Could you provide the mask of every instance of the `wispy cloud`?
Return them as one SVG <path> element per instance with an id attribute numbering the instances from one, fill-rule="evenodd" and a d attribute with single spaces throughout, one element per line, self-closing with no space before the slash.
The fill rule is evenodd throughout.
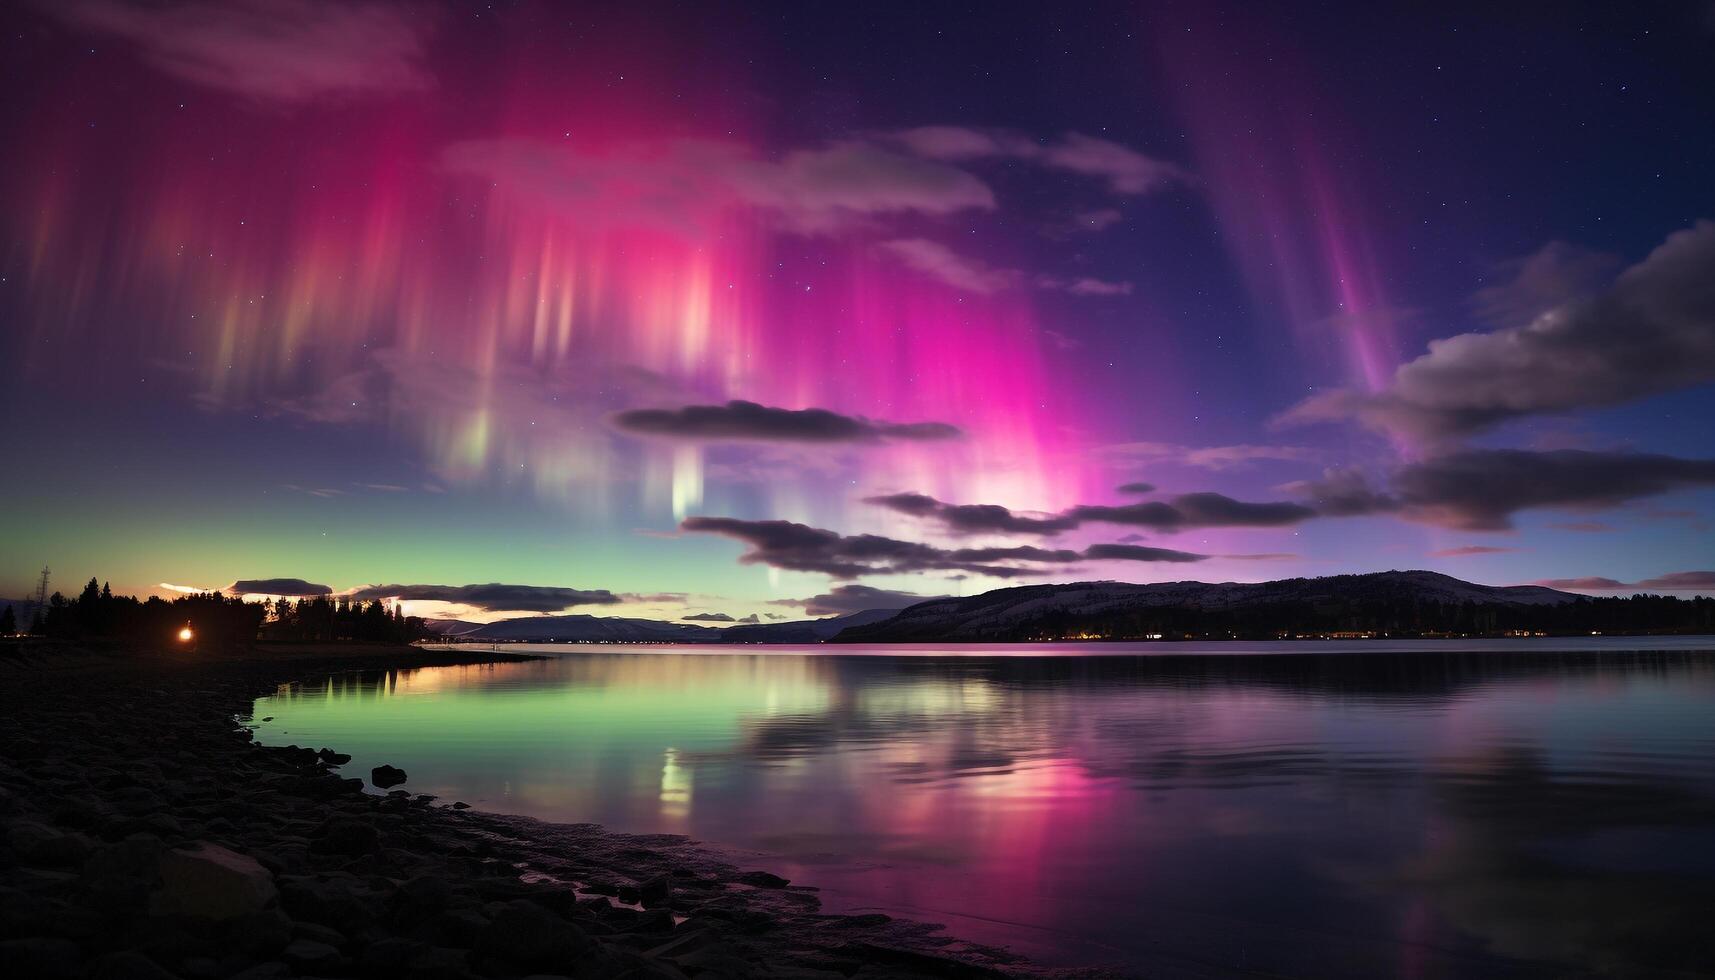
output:
<path id="1" fill-rule="evenodd" d="M 264 102 L 295 104 L 331 97 L 388 95 L 428 90 L 433 82 L 423 63 L 426 33 L 434 19 L 432 10 L 390 3 L 323 0 L 184 0 L 148 3 L 125 0 L 44 0 L 42 8 L 76 27 L 117 36 L 135 43 L 148 61 L 171 76 Z"/>

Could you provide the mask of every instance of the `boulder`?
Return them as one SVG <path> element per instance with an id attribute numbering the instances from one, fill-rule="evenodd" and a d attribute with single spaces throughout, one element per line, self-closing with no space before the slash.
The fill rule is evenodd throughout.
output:
<path id="1" fill-rule="evenodd" d="M 402 784 L 407 781 L 407 775 L 404 770 L 388 765 L 373 767 L 371 775 L 372 784 L 378 788 L 385 789 Z"/>
<path id="2" fill-rule="evenodd" d="M 55 828 L 31 821 L 15 821 L 8 832 L 9 841 L 20 862 L 28 866 L 53 867 L 80 864 L 89 852 L 88 842 L 78 835 L 63 833 Z"/>
<path id="3" fill-rule="evenodd" d="M 555 916 L 537 904 L 526 900 L 517 900 L 507 903 L 493 918 L 481 936 L 478 946 L 483 952 L 532 968 L 551 968 L 574 961 L 589 945 L 589 940 L 577 926 Z"/>
<path id="4" fill-rule="evenodd" d="M 353 817 L 337 816 L 328 819 L 315 830 L 311 850 L 320 853 L 359 856 L 375 852 L 380 846 L 380 832 L 370 823 Z"/>
<path id="5" fill-rule="evenodd" d="M 0 972 L 16 977 L 45 978 L 75 977 L 81 973 L 81 957 L 78 947 L 70 941 L 59 939 L 38 937 L 0 941 Z"/>
<path id="6" fill-rule="evenodd" d="M 158 866 L 161 888 L 152 896 L 151 907 L 158 914 L 177 914 L 219 920 L 232 919 L 261 911 L 277 899 L 277 891 L 271 874 L 254 859 L 209 842 L 199 841 L 182 848 L 162 852 Z"/>

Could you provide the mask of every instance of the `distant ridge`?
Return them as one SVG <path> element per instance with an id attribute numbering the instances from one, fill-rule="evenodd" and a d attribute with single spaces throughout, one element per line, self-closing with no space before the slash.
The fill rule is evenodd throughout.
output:
<path id="1" fill-rule="evenodd" d="M 789 644 L 816 643 L 829 639 L 847 627 L 873 623 L 894 615 L 894 609 L 864 611 L 825 619 L 714 627 L 639 618 L 602 617 L 585 614 L 525 617 L 482 624 L 456 620 L 431 620 L 425 625 L 448 639 L 463 641 L 597 643 L 766 643 Z"/>
<path id="2" fill-rule="evenodd" d="M 1244 583 L 1207 583 L 1191 581 L 1151 584 L 1096 582 L 1005 588 L 970 597 L 935 600 L 910 606 L 885 621 L 842 631 L 837 642 L 1027 641 L 1049 639 L 1121 639 L 1242 636 L 1253 638 L 1286 635 L 1488 633 L 1546 627 L 1514 624 L 1553 616 L 1502 615 L 1502 611 L 1547 610 L 1591 599 L 1539 586 L 1493 587 L 1466 582 L 1438 572 L 1415 570 Z"/>
<path id="3" fill-rule="evenodd" d="M 604 643 L 818 643 L 1029 642 L 1067 640 L 1488 636 L 1507 634 L 1654 633 L 1715 632 L 1715 599 L 1593 598 L 1539 586 L 1486 586 L 1423 569 L 1245 583 L 1176 582 L 1139 585 L 1106 581 L 1003 588 L 968 597 L 933 599 L 900 610 L 875 609 L 824 619 L 714 627 L 645 619 L 585 615 L 533 616 L 482 624 L 453 620 L 430 620 L 430 628 L 455 641 Z"/>

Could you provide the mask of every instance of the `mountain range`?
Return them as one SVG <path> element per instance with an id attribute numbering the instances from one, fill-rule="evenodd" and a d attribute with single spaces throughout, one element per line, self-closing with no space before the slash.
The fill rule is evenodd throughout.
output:
<path id="1" fill-rule="evenodd" d="M 585 615 L 536 616 L 482 624 L 453 620 L 430 621 L 435 632 L 459 641 L 657 643 L 777 643 L 1025 642 L 1050 640 L 1488 635 L 1508 633 L 1663 632 L 1715 632 L 1715 599 L 1596 599 L 1538 586 L 1487 587 L 1430 571 L 1390 571 L 1252 583 L 1175 582 L 1152 584 L 1093 582 L 1002 588 L 974 596 L 928 600 L 903 609 L 874 609 L 826 619 L 716 627 L 655 620 Z"/>

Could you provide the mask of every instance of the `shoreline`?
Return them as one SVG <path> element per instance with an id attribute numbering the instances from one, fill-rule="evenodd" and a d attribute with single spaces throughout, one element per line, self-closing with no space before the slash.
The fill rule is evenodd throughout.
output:
<path id="1" fill-rule="evenodd" d="M 535 660 L 533 655 L 488 650 L 448 651 L 411 646 L 263 644 L 239 653 L 140 653 L 45 643 L 0 646 L 0 808 L 7 830 L 0 842 L 0 964 L 33 976 L 241 977 L 246 980 L 293 976 L 522 977 L 1096 977 L 1100 970 L 1047 970 L 1009 952 L 962 942 L 935 925 L 868 915 L 823 914 L 815 889 L 737 866 L 719 850 L 675 835 L 638 835 L 454 807 L 401 790 L 379 796 L 339 767 L 339 746 L 262 747 L 243 724 L 257 699 L 285 685 L 350 673 Z"/>

